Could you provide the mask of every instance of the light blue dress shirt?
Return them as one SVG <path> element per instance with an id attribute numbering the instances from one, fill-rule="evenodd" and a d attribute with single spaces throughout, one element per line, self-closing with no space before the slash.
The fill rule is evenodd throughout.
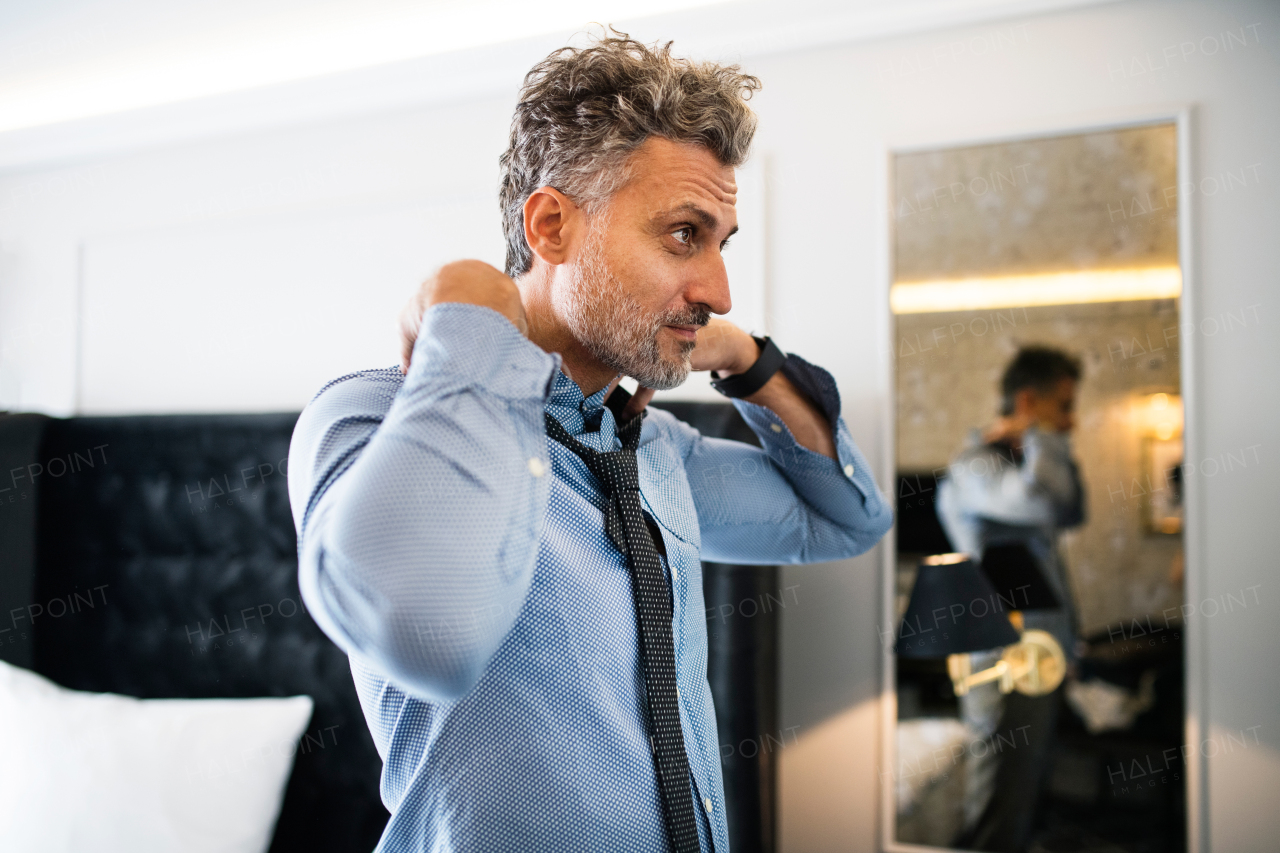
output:
<path id="1" fill-rule="evenodd" d="M 347 652 L 363 710 L 384 765 L 380 794 L 392 815 L 377 850 L 530 853 L 662 851 L 668 847 L 646 722 L 636 623 L 628 567 L 603 530 L 603 494 L 582 461 L 545 435 L 544 410 L 585 445 L 605 452 L 621 448 L 602 390 L 588 398 L 560 369 L 560 356 L 542 351 L 497 312 L 477 306 L 444 303 L 426 310 L 407 378 L 396 368 L 357 373 L 331 382 L 308 405 L 297 424 L 289 457 L 289 490 L 299 537 L 301 590 L 309 610 L 325 633 Z M 700 559 L 749 564 L 802 563 L 846 558 L 871 548 L 889 528 L 893 516 L 842 420 L 834 383 L 826 372 L 793 357 L 786 369 L 835 422 L 838 462 L 799 446 L 778 416 L 761 406 L 734 402 L 765 448 L 706 437 L 662 410 L 649 409 L 637 452 L 643 505 L 660 525 L 673 597 L 673 626 L 681 716 L 704 852 L 729 850 L 716 722 L 706 674 L 707 645 Z"/>
<path id="2" fill-rule="evenodd" d="M 1081 525 L 1085 519 L 1085 492 L 1068 434 L 1043 431 L 1033 426 L 1026 430 L 1022 440 L 1022 457 L 1016 460 L 1008 449 L 983 443 L 976 432 L 970 436 L 969 444 L 952 462 L 938 488 L 937 514 L 954 548 L 979 558 L 987 544 L 1021 542 L 1037 557 L 1046 580 L 1063 605 L 1060 609 L 1023 611 L 1024 627 L 1043 629 L 1055 635 L 1069 660 L 1075 660 L 1074 607 L 1071 587 L 1057 547 L 1060 531 Z"/>

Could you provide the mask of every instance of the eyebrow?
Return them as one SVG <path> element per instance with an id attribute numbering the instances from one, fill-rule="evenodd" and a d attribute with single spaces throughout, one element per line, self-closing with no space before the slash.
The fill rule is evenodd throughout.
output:
<path id="1" fill-rule="evenodd" d="M 681 213 L 691 214 L 696 219 L 706 228 L 712 231 L 716 230 L 719 223 L 715 216 L 693 202 L 686 202 L 675 207 L 660 212 L 658 217 L 666 217 Z M 739 232 L 739 227 L 735 225 L 725 239 Z"/>

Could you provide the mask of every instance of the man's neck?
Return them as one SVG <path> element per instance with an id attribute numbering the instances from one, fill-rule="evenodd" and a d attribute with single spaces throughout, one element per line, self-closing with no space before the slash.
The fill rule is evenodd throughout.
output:
<path id="1" fill-rule="evenodd" d="M 589 397 L 615 380 L 617 373 L 594 357 L 559 319 L 555 312 L 551 296 L 551 277 L 548 270 L 530 272 L 517 280 L 525 309 L 528 325 L 528 338 L 546 352 L 557 352 L 562 356 L 562 371 L 578 385 L 584 397 Z"/>

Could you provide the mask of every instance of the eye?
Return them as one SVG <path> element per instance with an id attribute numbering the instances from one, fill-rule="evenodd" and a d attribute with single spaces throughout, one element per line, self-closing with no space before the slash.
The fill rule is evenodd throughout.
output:
<path id="1" fill-rule="evenodd" d="M 725 240 L 721 242 L 720 246 L 720 250 L 722 251 L 727 248 L 730 244 L 731 240 L 730 238 L 726 238 Z"/>
<path id="2" fill-rule="evenodd" d="M 673 235 L 679 242 L 686 245 L 692 240 L 693 234 L 693 229 L 688 226 L 684 226 L 673 232 Z"/>

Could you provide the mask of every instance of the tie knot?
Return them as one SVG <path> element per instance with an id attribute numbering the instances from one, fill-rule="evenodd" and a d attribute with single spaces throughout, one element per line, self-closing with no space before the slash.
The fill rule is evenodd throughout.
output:
<path id="1" fill-rule="evenodd" d="M 608 490 L 611 497 L 623 491 L 639 491 L 638 466 L 635 447 L 638 442 L 640 419 L 639 415 L 625 426 L 623 432 L 624 447 L 621 451 L 601 452 L 585 446 L 572 437 L 564 427 L 547 412 L 544 416 L 548 435 L 581 458 L 591 472 Z"/>
<path id="2" fill-rule="evenodd" d="M 611 494 L 615 496 L 623 491 L 639 491 L 638 465 L 635 450 L 623 450 L 597 454 L 594 460 L 595 464 L 590 466 L 593 470 L 609 487 Z"/>

